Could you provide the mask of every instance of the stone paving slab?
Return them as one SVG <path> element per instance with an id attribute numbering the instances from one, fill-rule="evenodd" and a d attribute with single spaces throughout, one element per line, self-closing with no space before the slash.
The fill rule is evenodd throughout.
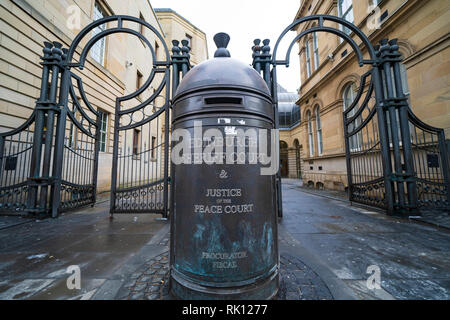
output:
<path id="1" fill-rule="evenodd" d="M 443 228 L 450 230 L 450 212 L 434 210 L 429 210 L 431 211 L 427 211 L 423 212 L 421 216 L 411 217 L 411 219 L 421 222 L 427 223 Z"/>
<path id="2" fill-rule="evenodd" d="M 283 183 L 283 202 L 284 216 L 279 226 L 286 229 L 287 233 L 294 237 L 305 251 L 309 252 L 350 289 L 356 299 L 450 299 L 450 233 L 446 230 L 422 224 L 403 218 L 390 217 L 375 210 L 351 206 L 347 203 L 338 199 L 328 198 L 305 192 L 295 184 Z M 366 282 L 369 277 L 368 270 L 369 266 L 376 266 L 380 269 L 381 291 L 367 288 Z"/>
<path id="3" fill-rule="evenodd" d="M 307 266 L 298 258 L 288 254 L 282 254 L 280 257 L 280 288 L 275 300 L 329 300 L 333 299 L 330 291 L 324 282 L 311 268 Z M 150 259 L 141 267 L 133 273 L 129 279 L 123 286 L 119 295 L 121 299 L 128 300 L 172 300 L 173 298 L 169 293 L 169 252 L 167 251 L 159 255 Z"/>
<path id="4" fill-rule="evenodd" d="M 91 299 L 97 293 L 98 289 L 117 280 L 116 284 L 121 286 L 121 279 L 128 275 L 129 270 L 121 267 L 125 265 L 132 266 L 131 262 L 134 258 L 137 264 L 142 264 L 135 256 L 143 248 L 147 249 L 144 253 L 152 252 L 158 248 L 147 247 L 150 241 L 157 236 L 162 227 L 168 229 L 168 222 L 159 220 L 160 215 L 115 215 L 111 221 L 109 213 L 109 204 L 105 202 L 92 207 L 65 214 L 56 219 L 35 220 L 31 219 L 19 219 L 15 217 L 16 221 L 26 220 L 26 223 L 12 225 L 10 217 L 0 216 L 0 222 L 11 227 L 2 228 L 0 232 L 0 299 Z M 81 271 L 81 289 L 68 290 L 66 282 L 68 277 L 67 268 L 73 265 L 79 266 Z"/>
<path id="5" fill-rule="evenodd" d="M 450 231 L 450 212 L 443 210 L 422 208 L 420 215 L 414 216 L 410 216 L 409 219 L 419 222 L 426 223 L 440 228 L 444 228 Z M 339 200 L 350 203 L 348 199 L 348 195 L 345 191 L 322 189 L 317 189 L 303 185 L 302 181 L 298 179 L 283 179 L 284 184 L 287 185 L 293 186 L 300 189 L 301 191 L 328 198 L 333 199 Z M 367 206 L 357 203 L 353 203 L 358 206 L 367 207 Z M 373 210 L 382 210 L 377 208 L 373 208 Z"/>
<path id="6" fill-rule="evenodd" d="M 25 218 L 21 216 L 2 216 L 2 217 L 0 220 L 0 230 L 15 226 L 26 223 L 30 222 L 30 220 Z"/>
<path id="7" fill-rule="evenodd" d="M 169 246 L 170 236 L 168 228 L 163 228 L 150 242 L 147 246 L 153 245 L 159 247 L 159 253 L 155 251 L 145 253 L 143 248 L 134 258 L 141 257 L 141 262 L 123 266 L 122 269 L 127 268 L 126 272 L 122 271 L 118 273 L 129 274 L 126 278 L 122 278 L 121 282 L 113 284 L 108 279 L 99 291 L 110 291 L 106 293 L 95 294 L 94 299 L 139 300 L 172 300 L 173 298 L 169 293 Z M 280 242 L 280 289 L 275 299 L 280 300 L 326 300 L 335 299 L 328 286 L 333 287 L 335 295 L 339 298 L 352 299 L 351 294 L 340 292 L 340 288 L 345 288 L 342 283 L 331 281 L 326 282 L 315 270 L 321 267 L 314 263 L 314 269 L 303 261 L 304 253 L 299 251 L 299 244 L 283 230 L 279 231 Z M 323 278 L 330 278 L 331 273 L 326 274 L 322 269 Z M 113 286 L 113 289 L 105 289 Z"/>

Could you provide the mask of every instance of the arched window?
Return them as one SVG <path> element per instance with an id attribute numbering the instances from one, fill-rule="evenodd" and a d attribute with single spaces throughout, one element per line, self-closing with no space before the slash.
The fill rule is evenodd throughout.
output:
<path id="1" fill-rule="evenodd" d="M 357 94 L 357 91 L 356 84 L 353 82 L 349 84 L 344 88 L 343 101 L 344 99 L 344 111 L 348 109 L 354 100 Z"/>
<path id="2" fill-rule="evenodd" d="M 90 51 L 91 55 L 97 62 L 103 66 L 105 66 L 106 39 L 103 37 L 95 43 L 92 47 Z M 93 20 L 102 19 L 108 15 L 102 6 L 96 0 L 95 2 L 93 16 Z M 100 33 L 106 29 L 106 24 L 102 24 L 93 29 L 92 33 L 92 37 Z"/>
<path id="3" fill-rule="evenodd" d="M 319 66 L 319 54 L 318 41 L 318 37 L 317 32 L 314 32 L 313 35 L 313 47 L 314 63 L 314 67 L 316 71 Z"/>
<path id="4" fill-rule="evenodd" d="M 406 66 L 402 63 L 400 63 L 400 72 L 402 85 L 403 89 L 403 92 L 405 96 L 409 96 L 410 94 L 409 85 L 408 83 L 407 70 Z M 403 54 L 402 54 L 401 58 L 403 61 L 404 57 Z"/>
<path id="5" fill-rule="evenodd" d="M 353 82 L 346 86 L 343 92 L 343 111 L 347 110 L 351 105 L 356 97 L 357 93 L 357 89 L 356 84 Z M 354 151 L 360 149 L 361 145 L 362 137 L 361 132 L 358 133 L 350 137 L 350 149 Z M 361 117 L 359 117 L 349 124 L 348 131 L 350 132 L 354 130 L 361 122 Z M 358 109 L 358 105 L 354 105 L 356 106 L 348 113 L 348 118 L 352 117 Z"/>
<path id="6" fill-rule="evenodd" d="M 352 0 L 338 0 L 338 16 L 352 23 L 354 22 L 353 9 L 353 5 Z M 351 30 L 346 27 L 341 27 L 341 28 L 345 33 L 350 34 Z"/>
<path id="7" fill-rule="evenodd" d="M 309 149 L 309 153 L 310 157 L 314 156 L 314 142 L 313 131 L 313 127 L 311 113 L 310 111 L 307 112 L 308 130 L 308 135 Z"/>
<path id="8" fill-rule="evenodd" d="M 321 122 L 319 106 L 316 106 L 315 109 L 316 127 L 317 140 L 318 150 L 318 154 L 322 156 L 323 150 L 322 133 Z"/>
<path id="9" fill-rule="evenodd" d="M 309 78 L 311 74 L 311 64 L 310 47 L 310 42 L 311 41 L 307 40 L 305 46 L 305 52 L 307 73 L 307 77 Z"/>

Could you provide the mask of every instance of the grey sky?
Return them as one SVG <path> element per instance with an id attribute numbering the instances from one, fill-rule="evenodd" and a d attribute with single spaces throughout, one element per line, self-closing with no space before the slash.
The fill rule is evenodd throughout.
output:
<path id="1" fill-rule="evenodd" d="M 149 0 L 154 8 L 171 8 L 181 15 L 207 34 L 210 59 L 215 51 L 215 45 L 212 37 L 219 32 L 226 32 L 232 37 L 228 47 L 233 57 L 239 59 L 246 63 L 251 64 L 251 49 L 254 38 L 270 38 L 272 50 L 280 33 L 293 21 L 300 4 L 300 0 L 199 0 Z M 278 82 L 289 91 L 295 91 L 300 85 L 298 54 L 298 47 L 294 46 L 291 57 L 291 64 L 289 68 L 282 66 L 278 67 Z M 289 41 L 295 36 L 295 32 L 290 32 L 280 49 L 277 59 L 282 59 Z"/>

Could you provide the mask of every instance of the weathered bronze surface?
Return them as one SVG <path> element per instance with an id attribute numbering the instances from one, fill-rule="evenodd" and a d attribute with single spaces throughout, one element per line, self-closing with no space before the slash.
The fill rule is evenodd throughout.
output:
<path id="1" fill-rule="evenodd" d="M 172 167 L 173 184 L 172 203 L 170 286 L 172 295 L 181 299 L 269 299 L 276 295 L 279 285 L 279 271 L 277 237 L 277 222 L 274 186 L 274 176 L 260 175 L 261 164 L 227 164 L 179 164 Z M 211 128 L 217 129 L 226 137 L 232 135 L 239 129 L 272 129 L 274 125 L 273 107 L 268 88 L 261 76 L 249 66 L 229 57 L 223 46 L 217 57 L 193 68 L 183 79 L 174 98 L 172 130 L 185 129 L 194 137 L 194 122 L 202 121 L 202 133 Z M 246 145 L 246 161 L 250 156 Z"/>

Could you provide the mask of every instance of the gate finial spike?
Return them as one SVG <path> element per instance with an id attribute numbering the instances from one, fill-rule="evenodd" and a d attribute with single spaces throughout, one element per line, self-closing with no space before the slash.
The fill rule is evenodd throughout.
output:
<path id="1" fill-rule="evenodd" d="M 223 33 L 217 33 L 213 38 L 216 45 L 218 49 L 216 51 L 214 55 L 214 57 L 231 57 L 230 52 L 226 49 L 230 40 L 230 36 L 228 34 L 221 32 Z"/>

